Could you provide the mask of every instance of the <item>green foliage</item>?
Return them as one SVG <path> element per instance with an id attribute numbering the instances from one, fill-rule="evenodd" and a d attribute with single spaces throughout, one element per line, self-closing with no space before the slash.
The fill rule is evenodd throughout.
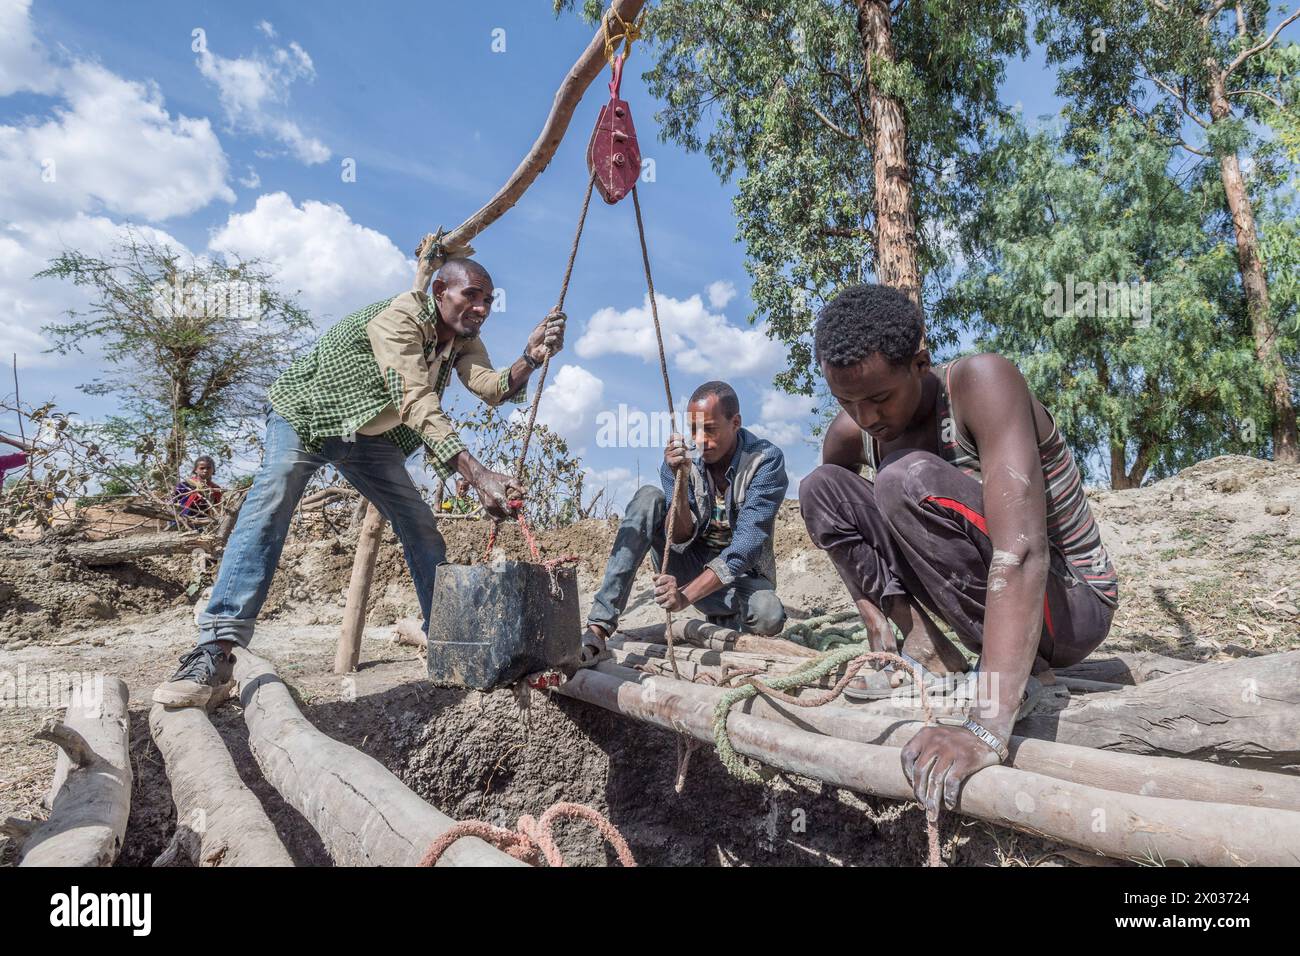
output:
<path id="1" fill-rule="evenodd" d="M 817 306 L 845 285 L 869 278 L 874 266 L 875 191 L 867 75 L 903 100 L 908 125 L 907 148 L 917 221 L 920 263 L 931 299 L 950 266 L 950 231 L 977 198 L 969 188 L 990 123 L 1005 113 L 996 95 L 1007 57 L 1025 52 L 1026 17 L 1018 3 L 1000 0 L 935 0 L 902 4 L 892 13 L 896 65 L 865 61 L 856 5 L 842 0 L 663 0 L 649 7 L 645 25 L 654 65 L 643 77 L 665 106 L 658 115 L 663 138 L 707 155 L 720 180 L 736 179 L 737 238 L 745 244 L 755 309 L 750 321 L 768 321 L 771 333 L 789 347 L 789 366 L 776 380 L 785 389 L 811 394 L 814 382 L 809 332 Z M 952 343 L 956 331 L 938 321 L 928 331 L 933 344 Z"/>
<path id="2" fill-rule="evenodd" d="M 103 260 L 68 248 L 36 277 L 68 280 L 91 291 L 87 312 L 69 312 L 68 321 L 44 327 L 56 353 L 67 354 L 91 348 L 100 350 L 108 374 L 80 386 L 87 394 L 116 396 L 122 411 L 94 425 L 86 434 L 103 445 L 131 449 L 152 486 L 167 488 L 197 449 L 228 461 L 234 444 L 247 445 L 265 400 L 265 389 L 304 344 L 311 318 L 291 299 L 274 290 L 273 277 L 258 261 L 191 260 L 132 233 Z"/>
<path id="3" fill-rule="evenodd" d="M 1221 189 L 1213 170 L 1195 169 L 1181 181 L 1171 172 L 1171 147 L 1160 144 L 1134 123 L 1122 122 L 1102 136 L 1072 135 L 1076 153 L 1067 151 L 1063 134 L 1009 126 L 991 157 L 980 189 L 985 198 L 967 234 L 971 268 L 937 306 L 953 320 L 971 321 L 980 333 L 980 347 L 1006 355 L 1021 367 L 1032 390 L 1046 401 L 1080 462 L 1118 459 L 1120 484 L 1167 475 L 1205 457 L 1228 452 L 1259 453 L 1267 436 L 1268 410 L 1236 271 L 1235 250 L 1209 222 Z M 1149 323 L 1138 308 L 1101 309 L 1079 294 L 1058 312 L 1049 305 L 1050 294 L 1072 277 L 1078 291 L 1082 282 L 1150 283 Z"/>

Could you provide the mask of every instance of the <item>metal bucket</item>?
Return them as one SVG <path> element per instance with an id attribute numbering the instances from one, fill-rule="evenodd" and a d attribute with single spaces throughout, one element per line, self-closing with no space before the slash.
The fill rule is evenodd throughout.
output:
<path id="1" fill-rule="evenodd" d="M 428 628 L 428 675 L 436 685 L 488 690 L 507 685 L 533 673 L 556 668 L 572 674 L 579 660 L 581 634 L 576 569 L 567 565 L 551 571 L 538 564 L 507 561 L 488 565 L 443 565 L 437 569 Z"/>

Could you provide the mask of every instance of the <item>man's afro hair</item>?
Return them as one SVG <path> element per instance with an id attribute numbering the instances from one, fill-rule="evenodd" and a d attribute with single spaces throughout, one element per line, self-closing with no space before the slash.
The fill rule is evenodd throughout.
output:
<path id="1" fill-rule="evenodd" d="M 879 351 L 895 366 L 908 362 L 920 348 L 924 323 L 922 312 L 915 302 L 904 293 L 894 288 L 877 284 L 862 284 L 847 288 L 834 297 L 822 310 L 815 325 L 814 344 L 816 361 L 834 367 L 845 367 L 862 361 Z"/>

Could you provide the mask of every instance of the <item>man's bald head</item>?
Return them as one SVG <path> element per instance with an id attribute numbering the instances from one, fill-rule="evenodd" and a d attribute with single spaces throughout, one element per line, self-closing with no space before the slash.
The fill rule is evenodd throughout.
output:
<path id="1" fill-rule="evenodd" d="M 481 286 L 486 290 L 491 290 L 493 286 L 491 277 L 487 270 L 478 262 L 469 258 L 460 257 L 447 259 L 436 274 L 435 281 L 440 280 L 447 286 L 452 287 L 462 286 L 472 282 Z"/>

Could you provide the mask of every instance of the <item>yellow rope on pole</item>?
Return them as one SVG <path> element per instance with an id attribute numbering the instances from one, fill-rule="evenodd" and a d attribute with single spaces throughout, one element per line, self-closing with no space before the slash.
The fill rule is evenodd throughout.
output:
<path id="1" fill-rule="evenodd" d="M 624 42 L 623 55 L 624 61 L 630 57 L 633 42 L 641 37 L 645 16 L 645 10 L 630 23 L 624 20 L 615 8 L 612 2 L 610 7 L 603 16 L 602 21 L 605 37 L 605 57 L 612 66 L 616 55 L 616 49 L 620 41 Z M 619 32 L 614 34 L 611 30 L 611 18 L 617 21 Z"/>

